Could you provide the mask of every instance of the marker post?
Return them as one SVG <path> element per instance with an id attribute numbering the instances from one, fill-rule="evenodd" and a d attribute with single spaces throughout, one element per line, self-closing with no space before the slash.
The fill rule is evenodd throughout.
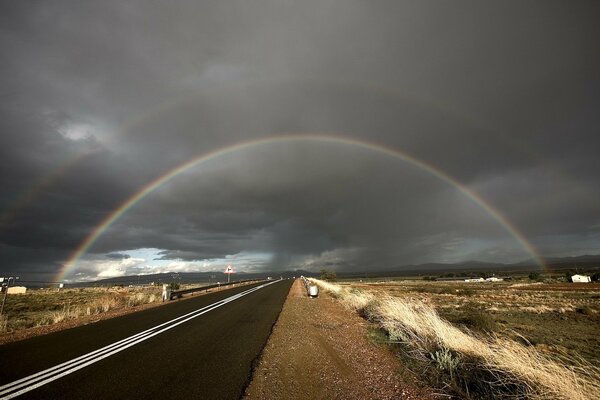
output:
<path id="1" fill-rule="evenodd" d="M 227 283 L 230 283 L 230 277 L 232 273 L 236 273 L 231 265 L 228 265 L 224 272 L 226 275 L 227 273 L 228 280 L 227 278 Z"/>

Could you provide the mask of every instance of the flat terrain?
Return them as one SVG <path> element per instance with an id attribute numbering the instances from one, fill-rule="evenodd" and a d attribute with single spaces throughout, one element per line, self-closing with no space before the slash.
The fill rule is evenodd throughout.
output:
<path id="1" fill-rule="evenodd" d="M 24 294 L 8 295 L 6 303 L 4 313 L 0 320 L 0 344 L 7 343 L 103 320 L 147 308 L 162 305 L 161 298 L 161 290 L 157 287 L 149 287 L 117 288 L 92 288 L 70 289 L 58 291 L 54 289 L 39 289 L 29 290 Z"/>
<path id="2" fill-rule="evenodd" d="M 14 294 L 7 297 L 4 311 L 4 315 L 0 316 L 0 345 L 11 342 L 88 324 L 153 307 L 165 305 L 161 298 L 162 286 L 147 285 L 145 286 L 129 286 L 73 288 L 59 290 L 55 289 L 33 289 L 24 294 Z M 192 284 L 182 285 L 181 289 L 196 288 L 209 285 L 211 282 L 199 282 Z M 222 287 L 193 293 L 184 297 L 203 295 L 207 293 L 226 289 Z M 248 284 L 251 282 L 235 283 L 235 286 Z"/>
<path id="3" fill-rule="evenodd" d="M 370 324 L 354 313 L 346 309 L 337 301 L 324 292 L 317 298 L 308 298 L 301 282 L 297 280 L 292 287 L 279 319 L 261 357 L 245 396 L 246 400 L 273 399 L 424 399 L 431 397 L 425 389 L 417 388 L 410 376 L 402 373 L 399 361 L 385 346 L 377 341 L 381 338 L 373 334 Z"/>
<path id="4" fill-rule="evenodd" d="M 70 360 L 146 330 L 154 328 L 156 335 L 108 357 L 24 394 L 20 398 L 71 399 L 108 399 L 187 398 L 236 399 L 240 397 L 249 379 L 253 363 L 263 348 L 281 309 L 292 282 L 288 281 L 276 282 L 180 324 L 164 332 L 158 331 L 157 325 L 198 310 L 259 285 L 239 287 L 181 301 L 173 302 L 163 306 L 83 326 L 0 346 L 0 383 L 3 385 Z"/>
<path id="5" fill-rule="evenodd" d="M 600 283 L 579 284 L 569 283 L 514 283 L 510 282 L 484 283 L 407 281 L 368 283 L 353 282 L 345 284 L 359 288 L 363 288 L 389 294 L 393 296 L 417 298 L 434 307 L 442 317 L 455 324 L 480 333 L 489 332 L 508 337 L 534 346 L 543 352 L 550 354 L 564 354 L 570 356 L 580 356 L 595 365 L 600 367 Z"/>

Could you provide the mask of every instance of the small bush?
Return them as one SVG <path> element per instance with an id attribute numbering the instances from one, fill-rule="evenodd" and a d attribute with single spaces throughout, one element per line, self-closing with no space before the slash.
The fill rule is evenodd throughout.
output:
<path id="1" fill-rule="evenodd" d="M 429 354 L 432 360 L 433 360 L 437 368 L 450 374 L 451 379 L 453 378 L 454 374 L 458 367 L 461 361 L 461 356 L 452 352 L 448 348 L 443 348 Z"/>
<path id="2" fill-rule="evenodd" d="M 537 272 L 531 272 L 528 276 L 529 279 L 532 280 L 538 280 L 540 276 L 541 275 Z"/>
<path id="3" fill-rule="evenodd" d="M 456 289 L 455 289 L 448 287 L 444 287 L 440 289 L 439 293 L 442 294 L 453 294 L 453 295 L 457 294 Z"/>
<path id="4" fill-rule="evenodd" d="M 490 315 L 475 311 L 470 313 L 466 316 L 458 320 L 459 323 L 464 325 L 471 329 L 482 332 L 488 333 L 492 333 L 498 330 L 498 325 L 494 319 Z"/>
<path id="5" fill-rule="evenodd" d="M 589 307 L 586 306 L 575 309 L 578 314 L 579 313 L 586 315 L 593 315 L 594 313 L 594 311 Z"/>
<path id="6" fill-rule="evenodd" d="M 335 272 L 330 270 L 323 269 L 320 271 L 321 275 L 320 278 L 321 280 L 330 281 L 335 281 L 337 280 L 337 276 Z"/>

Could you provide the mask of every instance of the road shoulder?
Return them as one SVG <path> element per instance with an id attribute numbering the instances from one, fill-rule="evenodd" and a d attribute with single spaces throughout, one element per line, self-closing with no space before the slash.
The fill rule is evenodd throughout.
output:
<path id="1" fill-rule="evenodd" d="M 402 380 L 399 361 L 386 347 L 372 343 L 367 339 L 368 323 L 355 314 L 347 310 L 331 297 L 325 294 L 313 299 L 307 297 L 301 282 L 297 280 L 293 285 L 277 322 L 254 371 L 252 380 L 245 393 L 245 400 L 262 399 L 415 399 L 428 398 L 425 393 L 414 385 Z"/>

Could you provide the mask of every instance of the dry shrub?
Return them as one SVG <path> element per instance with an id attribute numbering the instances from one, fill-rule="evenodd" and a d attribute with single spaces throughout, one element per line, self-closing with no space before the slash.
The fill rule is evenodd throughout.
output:
<path id="1" fill-rule="evenodd" d="M 312 281 L 320 286 L 325 290 L 336 297 L 337 297 L 337 295 L 341 294 L 344 289 L 338 285 L 329 283 L 330 282 L 323 281 L 310 278 L 308 279 Z"/>
<path id="2" fill-rule="evenodd" d="M 456 321 L 460 324 L 464 324 L 469 328 L 480 332 L 493 333 L 498 330 L 498 325 L 494 319 L 487 313 L 478 312 L 473 310 L 463 317 Z"/>
<path id="3" fill-rule="evenodd" d="M 1 315 L 0 318 L 0 333 L 3 333 L 7 331 L 8 321 L 8 319 L 6 315 Z"/>
<path id="4" fill-rule="evenodd" d="M 534 313 L 539 314 L 552 312 L 557 311 L 553 308 L 545 305 L 537 305 L 535 306 L 525 306 L 519 307 L 519 311 Z"/>
<path id="5" fill-rule="evenodd" d="M 46 320 L 49 323 L 55 324 L 63 321 L 69 319 L 76 318 L 80 316 L 80 309 L 76 308 L 72 308 L 70 304 L 64 305 L 62 310 L 56 311 L 51 312 L 50 318 Z M 44 319 L 43 317 L 37 322 L 43 323 Z"/>
<path id="6" fill-rule="evenodd" d="M 127 306 L 132 307 L 144 304 L 152 303 L 157 301 L 158 297 L 155 293 L 137 293 L 132 295 L 128 297 Z"/>
<path id="7" fill-rule="evenodd" d="M 392 297 L 387 295 L 376 296 L 372 293 L 348 290 L 337 285 L 311 279 L 325 290 L 332 292 L 349 307 L 364 315 L 366 309 L 371 320 L 378 322 L 383 329 L 387 331 L 390 339 L 403 342 L 414 349 L 416 358 L 427 355 L 438 363 L 449 355 L 443 351 L 453 351 L 457 356 L 474 360 L 497 380 L 488 384 L 511 389 L 517 393 L 508 393 L 506 397 L 519 397 L 524 396 L 542 399 L 567 399 L 582 400 L 600 397 L 600 369 L 579 358 L 560 356 L 552 358 L 539 352 L 533 347 L 527 347 L 513 340 L 490 335 L 478 336 L 469 331 L 463 331 L 440 317 L 432 307 L 416 299 Z"/>
<path id="8" fill-rule="evenodd" d="M 129 296 L 127 304 L 130 307 L 132 307 L 146 303 L 147 297 L 144 293 L 137 293 L 130 296 Z"/>
<path id="9" fill-rule="evenodd" d="M 594 315 L 594 312 L 590 307 L 584 306 L 576 309 L 576 312 L 579 313 L 586 315 Z"/>
<path id="10" fill-rule="evenodd" d="M 119 308 L 120 303 L 116 297 L 112 296 L 105 296 L 101 298 L 93 301 L 87 304 L 86 309 L 86 315 L 96 315 L 101 313 L 111 311 L 109 310 Z"/>
<path id="11" fill-rule="evenodd" d="M 59 323 L 66 319 L 67 318 L 67 314 L 63 311 L 56 311 L 51 313 L 53 314 L 51 315 L 52 319 L 51 322 L 54 324 Z"/>

